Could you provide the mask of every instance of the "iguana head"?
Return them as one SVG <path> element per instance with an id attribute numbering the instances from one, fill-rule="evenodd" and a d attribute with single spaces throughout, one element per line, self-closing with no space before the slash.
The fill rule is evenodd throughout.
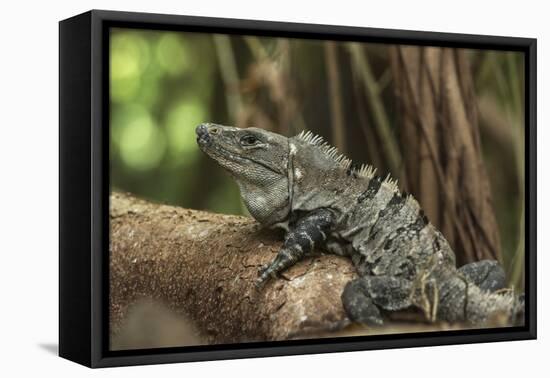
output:
<path id="1" fill-rule="evenodd" d="M 242 198 L 252 216 L 260 222 L 267 225 L 273 225 L 286 219 L 289 211 L 289 190 L 288 169 L 289 147 L 288 138 L 268 131 L 256 128 L 248 128 L 244 129 L 208 123 L 203 123 L 196 128 L 197 142 L 201 150 L 214 160 L 231 174 L 239 186 Z"/>

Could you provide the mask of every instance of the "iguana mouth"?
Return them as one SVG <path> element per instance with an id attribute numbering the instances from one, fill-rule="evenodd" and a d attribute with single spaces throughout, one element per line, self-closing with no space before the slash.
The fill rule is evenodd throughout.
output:
<path id="1" fill-rule="evenodd" d="M 248 164 L 252 163 L 253 164 L 259 165 L 275 173 L 280 174 L 284 174 L 280 170 L 267 163 L 249 158 L 235 153 L 225 148 L 218 144 L 215 144 L 210 141 L 207 147 L 210 147 L 210 152 L 214 153 L 223 158 L 228 160 L 232 160 L 239 163 Z"/>
<path id="2" fill-rule="evenodd" d="M 249 158 L 223 147 L 220 143 L 215 143 L 214 139 L 208 131 L 208 129 L 203 123 L 196 128 L 197 142 L 200 148 L 209 155 L 212 154 L 222 159 L 231 160 L 244 165 L 250 165 L 250 163 L 259 165 L 277 174 L 284 174 L 281 170 L 268 163 Z"/>

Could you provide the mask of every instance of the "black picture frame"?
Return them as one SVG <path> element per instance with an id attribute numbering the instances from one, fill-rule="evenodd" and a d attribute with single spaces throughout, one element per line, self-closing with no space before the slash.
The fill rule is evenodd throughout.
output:
<path id="1" fill-rule="evenodd" d="M 411 31 L 214 18 L 93 10 L 59 22 L 59 186 L 60 220 L 59 231 L 59 356 L 90 367 L 99 367 L 255 357 L 317 353 L 531 339 L 536 338 L 536 65 L 536 39 Z M 110 351 L 108 347 L 109 191 L 109 132 L 108 29 L 116 26 L 164 30 L 199 31 L 203 32 L 375 42 L 518 51 L 525 53 L 525 112 L 526 156 L 525 160 L 526 210 L 526 316 L 524 327 L 517 327 L 323 339 L 134 350 L 130 351 Z"/>

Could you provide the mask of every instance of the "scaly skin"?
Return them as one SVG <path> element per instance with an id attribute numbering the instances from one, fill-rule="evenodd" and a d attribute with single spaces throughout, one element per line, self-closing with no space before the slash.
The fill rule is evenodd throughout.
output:
<path id="1" fill-rule="evenodd" d="M 351 161 L 323 142 L 322 138 L 308 132 L 289 138 L 265 130 L 253 128 L 243 129 L 213 124 L 202 124 L 196 128 L 198 146 L 232 175 L 240 188 L 241 196 L 251 215 L 264 226 L 286 229 L 283 247 L 272 262 L 261 268 L 257 285 L 262 286 L 266 281 L 294 264 L 317 247 L 327 252 L 350 257 L 361 277 L 348 283 L 342 295 L 343 306 L 352 321 L 369 325 L 383 324 L 382 310 L 393 311 L 413 306 L 421 309 L 429 320 L 463 321 L 475 324 L 484 324 L 492 314 L 502 313 L 513 322 L 522 321 L 523 302 L 511 292 L 494 293 L 505 286 L 504 272 L 496 261 L 485 260 L 456 268 L 455 255 L 444 237 L 428 220 L 413 196 L 400 193 L 396 182 L 389 178 L 381 179 L 370 166 L 353 168 Z"/>

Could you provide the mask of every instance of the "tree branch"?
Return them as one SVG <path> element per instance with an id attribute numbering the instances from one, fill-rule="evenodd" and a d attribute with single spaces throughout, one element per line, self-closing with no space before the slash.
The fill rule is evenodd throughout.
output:
<path id="1" fill-rule="evenodd" d="M 277 252 L 282 238 L 271 232 L 260 230 L 258 224 L 249 218 L 211 213 L 149 203 L 124 194 L 115 193 L 111 196 L 110 293 L 111 336 L 118 332 L 130 306 L 140 299 L 151 298 L 163 302 L 171 309 L 191 319 L 209 343 L 233 343 L 252 341 L 316 337 L 331 330 L 340 329 L 349 323 L 342 306 L 340 296 L 345 284 L 356 275 L 348 259 L 327 255 L 309 258 L 289 270 L 282 279 L 271 280 L 262 290 L 255 289 L 254 282 L 258 268 L 272 259 Z"/>

